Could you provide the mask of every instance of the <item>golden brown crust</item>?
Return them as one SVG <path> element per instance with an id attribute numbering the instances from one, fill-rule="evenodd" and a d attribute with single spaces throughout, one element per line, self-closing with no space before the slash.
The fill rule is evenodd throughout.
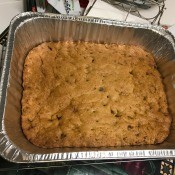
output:
<path id="1" fill-rule="evenodd" d="M 37 146 L 46 148 L 61 147 L 90 147 L 113 146 L 150 144 L 160 143 L 168 136 L 171 120 L 167 108 L 166 98 L 160 75 L 156 68 L 153 56 L 139 47 L 111 44 L 107 44 L 60 42 L 56 43 L 50 42 L 39 45 L 31 50 L 26 59 L 24 67 L 23 78 L 23 86 L 24 88 L 22 102 L 22 129 L 28 140 Z"/>

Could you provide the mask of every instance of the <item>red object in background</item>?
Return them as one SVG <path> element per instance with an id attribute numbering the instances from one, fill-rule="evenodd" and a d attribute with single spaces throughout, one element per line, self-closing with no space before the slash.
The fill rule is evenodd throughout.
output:
<path id="1" fill-rule="evenodd" d="M 46 7 L 48 5 L 48 1 L 46 0 L 45 1 Z"/>
<path id="2" fill-rule="evenodd" d="M 162 26 L 164 29 L 168 29 L 168 26 L 164 25 Z"/>
<path id="3" fill-rule="evenodd" d="M 37 11 L 36 7 L 36 3 L 35 0 L 28 0 L 27 3 L 27 11 L 37 12 L 35 11 Z"/>
<path id="4" fill-rule="evenodd" d="M 79 0 L 80 4 L 80 7 L 85 8 L 86 8 L 89 2 L 89 0 Z"/>
<path id="5" fill-rule="evenodd" d="M 146 167 L 145 162 L 141 161 L 139 162 L 128 162 L 123 164 L 123 167 L 128 174 L 129 175 L 143 175 L 146 173 L 144 172 Z"/>
<path id="6" fill-rule="evenodd" d="M 37 11 L 35 6 L 33 6 L 31 11 L 34 12 L 36 12 Z"/>

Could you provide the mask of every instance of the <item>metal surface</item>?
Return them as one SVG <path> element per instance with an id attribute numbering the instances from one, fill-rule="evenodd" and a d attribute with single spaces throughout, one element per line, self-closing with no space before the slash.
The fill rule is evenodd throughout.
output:
<path id="1" fill-rule="evenodd" d="M 6 46 L 7 37 L 9 28 L 8 26 L 0 35 L 0 45 L 5 46 Z"/>
<path id="2" fill-rule="evenodd" d="M 104 1 L 123 11 L 124 11 L 128 12 L 127 17 L 130 13 L 143 19 L 145 19 L 149 21 L 153 24 L 160 24 L 161 18 L 163 14 L 165 9 L 166 9 L 165 4 L 165 0 L 102 0 Z M 154 8 L 155 13 L 150 16 L 147 12 L 150 8 Z"/>
<path id="3" fill-rule="evenodd" d="M 3 43 L 2 48 L 0 48 L 1 52 L 0 57 L 0 78 L 1 80 L 2 71 L 4 63 L 5 52 L 6 48 L 5 43 L 4 45 Z M 0 47 L 1 47 L 1 46 L 0 45 Z"/>
<path id="4" fill-rule="evenodd" d="M 6 159 L 13 162 L 30 163 L 43 162 L 58 161 L 62 160 L 67 161 L 74 160 L 107 159 L 128 159 L 151 158 L 175 158 L 175 122 L 172 123 L 171 132 L 168 138 L 162 144 L 154 145 L 133 146 L 102 148 L 63 148 L 45 149 L 32 145 L 23 135 L 20 123 L 21 111 L 22 83 L 22 78 L 23 66 L 26 56 L 31 49 L 42 42 L 49 41 L 71 40 L 76 41 L 88 41 L 104 43 L 132 44 L 141 46 L 155 55 L 157 64 L 164 82 L 169 105 L 169 109 L 173 117 L 175 117 L 175 68 L 174 70 L 175 62 L 175 41 L 171 34 L 167 31 L 159 27 L 149 25 L 135 24 L 95 18 L 57 15 L 51 14 L 29 13 L 23 13 L 13 19 L 10 26 L 7 45 L 7 49 L 5 57 L 1 81 L 0 92 L 0 117 L 2 121 L 2 125 L 0 127 L 0 155 Z"/>

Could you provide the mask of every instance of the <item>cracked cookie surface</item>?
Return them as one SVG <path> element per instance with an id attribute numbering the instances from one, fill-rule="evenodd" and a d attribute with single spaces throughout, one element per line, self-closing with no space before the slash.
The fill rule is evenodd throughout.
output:
<path id="1" fill-rule="evenodd" d="M 22 128 L 25 135 L 30 142 L 40 147 L 48 148 L 61 147 L 94 147 L 151 144 L 161 143 L 168 136 L 171 120 L 167 108 L 167 103 L 161 77 L 156 67 L 153 55 L 136 46 L 131 46 L 111 44 L 100 44 L 80 42 L 75 43 L 73 42 L 50 42 L 43 43 L 30 51 L 24 64 L 23 79 L 22 116 Z"/>

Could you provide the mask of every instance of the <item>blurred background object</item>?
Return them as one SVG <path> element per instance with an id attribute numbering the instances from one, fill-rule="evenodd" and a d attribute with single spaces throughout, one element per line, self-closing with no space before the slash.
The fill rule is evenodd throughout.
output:
<path id="1" fill-rule="evenodd" d="M 115 19 L 120 20 L 124 20 L 134 22 L 147 23 L 146 21 L 150 22 L 149 23 L 168 26 L 172 26 L 175 22 L 175 17 L 174 19 L 175 13 L 175 9 L 174 11 L 175 5 L 175 1 L 171 0 L 96 0 L 93 6 L 91 6 L 89 10 L 87 6 L 86 13 L 86 15 L 91 16 L 103 17 Z M 138 18 L 142 19 L 144 20 L 138 20 L 140 19 Z"/>
<path id="2" fill-rule="evenodd" d="M 25 7 L 25 4 L 23 0 L 9 0 L 3 1 L 5 0 L 0 0 L 0 33 L 2 33 L 8 26 L 12 18 L 16 15 L 24 11 Z"/>
<path id="3" fill-rule="evenodd" d="M 156 23 L 159 24 L 160 22 L 160 20 L 164 12 L 165 8 L 165 0 L 102 0 L 114 6 L 123 11 L 127 12 L 143 19 L 145 19 L 152 23 L 158 22 Z"/>
<path id="4" fill-rule="evenodd" d="M 175 25 L 174 25 L 172 26 L 168 29 L 175 37 Z"/>
<path id="5" fill-rule="evenodd" d="M 129 11 L 125 11 L 118 8 L 114 5 L 107 2 L 101 0 L 97 0 L 93 5 L 87 14 L 87 16 L 93 16 L 101 18 L 109 18 L 115 20 L 131 22 L 148 23 L 150 23 L 146 20 L 131 14 L 130 13 Z"/>
<path id="6" fill-rule="evenodd" d="M 3 1 L 5 0 L 0 0 L 0 40 L 4 39 L 7 34 L 9 25 L 12 18 L 16 15 L 24 11 L 41 12 L 56 13 L 61 14 L 84 15 L 103 18 L 108 18 L 116 20 L 123 21 L 138 23 L 149 23 L 161 25 L 167 29 L 175 24 L 175 0 L 9 0 Z M 170 31 L 175 34 L 175 26 Z M 1 43 L 0 45 L 0 52 L 1 50 Z"/>
<path id="7" fill-rule="evenodd" d="M 133 22 L 146 23 L 150 23 L 159 24 L 165 26 L 171 26 L 175 24 L 175 0 L 9 0 L 3 1 L 5 0 L 0 0 L 0 34 L 6 29 L 9 24 L 11 19 L 16 15 L 24 11 L 42 12 L 57 13 L 66 14 L 81 15 L 85 15 L 98 17 L 109 18 L 119 20 L 124 20 Z"/>

